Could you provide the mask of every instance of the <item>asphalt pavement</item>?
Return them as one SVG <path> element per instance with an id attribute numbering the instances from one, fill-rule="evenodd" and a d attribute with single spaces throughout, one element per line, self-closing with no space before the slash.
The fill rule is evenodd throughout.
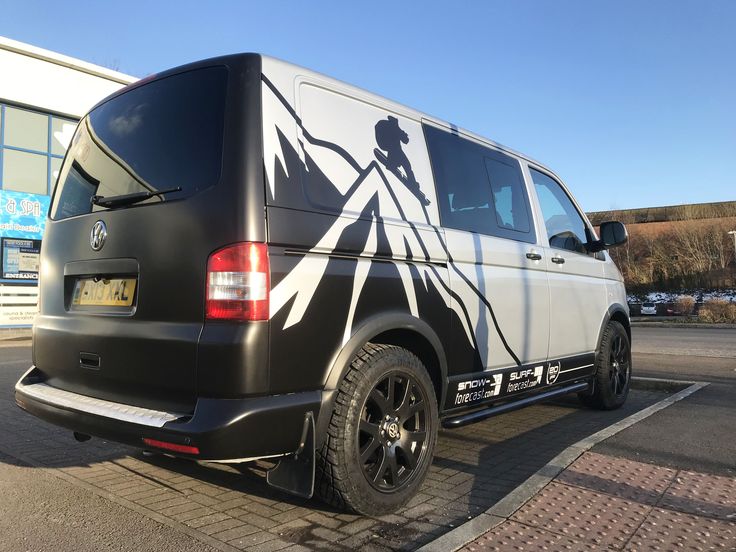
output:
<path id="1" fill-rule="evenodd" d="M 687 469 L 728 476 L 736 476 L 736 329 L 680 328 L 639 328 L 633 328 L 632 340 L 634 375 L 679 380 L 706 381 L 709 385 L 686 399 L 652 416 L 598 445 L 594 451 L 679 469 Z"/>
<path id="2" fill-rule="evenodd" d="M 149 517 L 112 502 L 79 486 L 62 480 L 44 470 L 32 469 L 22 465 L 14 465 L 13 459 L 0 453 L 1 468 L 0 485 L 0 549 L 10 551 L 66 550 L 77 552 L 101 552 L 131 550 L 142 552 L 176 552 L 187 550 L 207 552 L 217 550 L 184 533 L 157 522 Z"/>
<path id="3" fill-rule="evenodd" d="M 115 503 L 76 485 L 63 480 L 53 474 L 50 469 L 32 469 L 0 451 L 0 550 L 14 551 L 71 550 L 78 552 L 101 552 L 129 550 L 159 552 L 190 550 L 209 552 L 215 549 L 188 535 L 156 521 L 147 516 Z M 3 369 L 0 373 L 0 385 L 5 391 L 13 386 L 15 376 L 30 365 L 31 350 L 27 343 L 14 343 L 0 344 L 0 360 Z"/>
<path id="4" fill-rule="evenodd" d="M 633 327 L 632 347 L 633 353 L 639 353 L 663 355 L 667 357 L 674 355 L 687 356 L 724 358 L 736 360 L 736 328 L 726 328 L 688 327 L 684 324 L 684 327 Z M 699 373 L 696 368 L 692 373 Z M 646 369 L 650 369 L 647 364 Z"/>

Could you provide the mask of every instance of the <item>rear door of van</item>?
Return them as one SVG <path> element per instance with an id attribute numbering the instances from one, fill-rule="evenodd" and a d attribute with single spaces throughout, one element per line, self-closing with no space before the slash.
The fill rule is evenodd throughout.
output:
<path id="1" fill-rule="evenodd" d="M 224 245 L 249 239 L 245 217 L 242 164 L 230 161 L 243 158 L 244 152 L 233 153 L 243 133 L 243 118 L 238 116 L 241 84 L 231 70 L 241 61 L 223 58 L 221 62 L 203 62 L 144 80 L 101 103 L 81 120 L 66 157 L 54 193 L 42 249 L 40 285 L 40 311 L 34 326 L 34 363 L 52 386 L 82 394 L 131 405 L 190 413 L 198 395 L 198 342 L 204 326 L 205 284 L 208 255 Z"/>

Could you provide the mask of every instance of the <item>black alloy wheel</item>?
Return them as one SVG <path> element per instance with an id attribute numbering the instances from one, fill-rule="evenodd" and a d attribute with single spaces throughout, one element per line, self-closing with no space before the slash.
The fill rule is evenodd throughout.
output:
<path id="1" fill-rule="evenodd" d="M 439 425 L 437 401 L 433 382 L 425 366 L 416 355 L 404 348 L 391 344 L 366 343 L 356 355 L 339 385 L 323 442 L 317 449 L 316 491 L 323 500 L 336 507 L 371 516 L 385 515 L 405 505 L 419 490 L 431 465 Z"/>
<path id="2" fill-rule="evenodd" d="M 630 389 L 632 369 L 631 347 L 628 333 L 622 324 L 616 321 L 610 321 L 606 326 L 601 337 L 599 350 L 596 355 L 595 370 L 590 390 L 578 394 L 581 400 L 586 405 L 597 409 L 610 410 L 618 408 L 624 404 Z"/>
<path id="3" fill-rule="evenodd" d="M 610 355 L 610 361 L 611 369 L 609 373 L 610 384 L 613 395 L 618 396 L 625 392 L 628 389 L 631 367 L 629 345 L 625 337 L 618 333 L 614 338 L 611 346 Z"/>
<path id="4" fill-rule="evenodd" d="M 364 404 L 359 425 L 357 442 L 363 474 L 371 485 L 380 490 L 391 492 L 403 486 L 412 478 L 426 453 L 428 410 L 428 401 L 420 386 L 410 374 L 398 370 L 386 375 L 373 387 Z"/>

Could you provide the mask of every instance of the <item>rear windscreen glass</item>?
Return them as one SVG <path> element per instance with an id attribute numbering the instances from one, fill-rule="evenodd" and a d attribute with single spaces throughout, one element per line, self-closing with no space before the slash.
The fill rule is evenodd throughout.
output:
<path id="1" fill-rule="evenodd" d="M 90 202 L 93 195 L 108 197 L 141 192 L 163 190 L 180 187 L 181 191 L 149 199 L 143 204 L 183 198 L 216 184 L 221 170 L 227 71 L 225 67 L 211 67 L 179 74 L 151 82 L 122 94 L 100 105 L 80 121 L 59 177 L 51 210 L 51 218 L 59 219 L 105 209 Z"/>

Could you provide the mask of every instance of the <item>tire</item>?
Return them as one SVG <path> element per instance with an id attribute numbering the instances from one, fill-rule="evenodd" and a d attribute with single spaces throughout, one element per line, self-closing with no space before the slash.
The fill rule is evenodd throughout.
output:
<path id="1" fill-rule="evenodd" d="M 339 387 L 324 443 L 317 453 L 316 492 L 320 498 L 334 507 L 374 516 L 390 513 L 408 502 L 417 492 L 424 480 L 432 461 L 438 425 L 437 403 L 432 382 L 422 362 L 412 353 L 398 346 L 368 343 L 357 354 Z"/>
<path id="2" fill-rule="evenodd" d="M 610 321 L 604 330 L 599 351 L 596 357 L 595 372 L 592 389 L 593 390 L 578 394 L 581 400 L 586 406 L 602 410 L 612 410 L 621 407 L 626 400 L 630 387 L 632 363 L 630 341 L 623 325 L 615 321 Z"/>

